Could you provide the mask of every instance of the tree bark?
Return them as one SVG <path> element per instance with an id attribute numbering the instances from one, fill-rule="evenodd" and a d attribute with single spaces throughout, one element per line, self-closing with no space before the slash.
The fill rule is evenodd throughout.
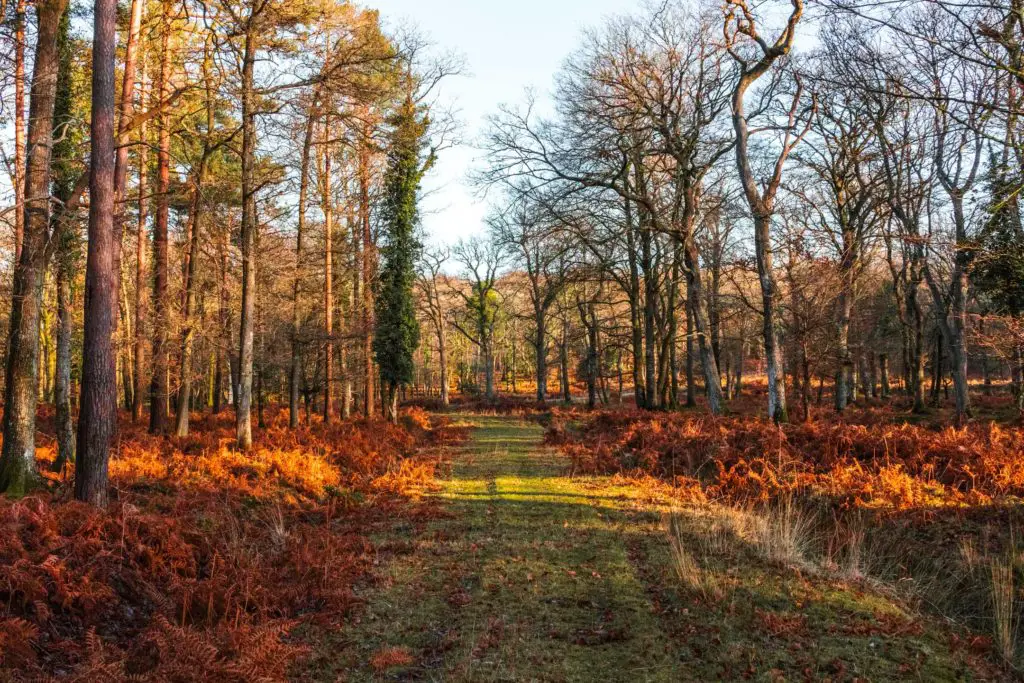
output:
<path id="1" fill-rule="evenodd" d="M 359 202 L 360 222 L 362 230 L 362 244 L 363 346 L 364 415 L 371 418 L 374 413 L 375 376 L 372 344 L 374 303 L 373 292 L 375 249 L 371 230 L 370 211 L 370 169 L 369 130 L 363 132 L 365 138 L 359 151 Z"/>
<path id="2" fill-rule="evenodd" d="M 324 286 L 325 344 L 325 371 L 323 417 L 324 423 L 328 424 L 333 419 L 334 349 L 335 342 L 333 325 L 334 321 L 333 268 L 333 211 L 332 166 L 331 152 L 327 142 L 329 135 L 329 127 L 325 122 L 324 129 L 323 162 L 321 184 L 322 182 L 322 208 L 324 216 L 324 271 L 325 275 Z"/>
<path id="3" fill-rule="evenodd" d="M 241 250 L 242 272 L 242 301 L 240 317 L 239 361 L 236 422 L 236 438 L 238 447 L 243 451 L 251 450 L 253 442 L 251 420 L 254 356 L 254 341 L 256 270 L 254 244 L 257 227 L 255 174 L 256 122 L 254 74 L 258 29 L 252 16 L 245 27 L 244 49 L 242 63 L 242 142 L 241 165 L 242 201 Z"/>
<path id="4" fill-rule="evenodd" d="M 788 421 L 784 371 L 781 350 L 778 340 L 777 304 L 778 290 L 773 270 L 773 254 L 770 236 L 775 197 L 781 182 L 786 159 L 799 137 L 792 139 L 793 131 L 787 130 L 780 153 L 775 161 L 774 170 L 763 189 L 760 188 L 750 161 L 749 138 L 750 132 L 745 112 L 744 96 L 753 83 L 769 72 L 777 60 L 786 56 L 792 48 L 797 25 L 802 17 L 803 0 L 792 0 L 792 9 L 784 31 L 771 46 L 760 38 L 756 41 L 762 57 L 752 64 L 744 62 L 732 96 L 732 121 L 736 139 L 734 147 L 737 166 L 744 193 L 754 224 L 755 257 L 762 296 L 763 337 L 768 379 L 768 416 L 777 424 Z M 756 26 L 736 19 L 736 33 L 756 34 Z M 791 122 L 795 119 L 801 91 L 798 87 L 790 113 Z"/>
<path id="5" fill-rule="evenodd" d="M 72 412 L 71 379 L 72 355 L 72 338 L 73 334 L 71 300 L 70 292 L 72 271 L 68 264 L 62 262 L 58 266 L 56 282 L 57 310 L 57 329 L 55 399 L 57 455 L 53 469 L 58 472 L 62 471 L 65 465 L 75 461 L 75 435 Z"/>
<path id="6" fill-rule="evenodd" d="M 724 410 L 724 401 L 718 365 L 713 344 L 709 343 L 708 334 L 710 325 L 705 307 L 705 296 L 699 258 L 696 245 L 692 238 L 684 245 L 685 253 L 685 266 L 687 278 L 687 291 L 688 307 L 697 341 L 709 410 L 714 415 L 721 415 Z"/>
<path id="7" fill-rule="evenodd" d="M 314 93 L 306 123 L 301 157 L 294 275 L 293 284 L 291 346 L 291 362 L 289 380 L 289 423 L 292 430 L 299 426 L 299 407 L 301 376 L 301 358 L 302 346 L 299 337 L 303 246 L 305 229 L 309 182 L 309 172 L 314 124 L 315 120 L 316 94 Z"/>
<path id="8" fill-rule="evenodd" d="M 205 160 L 200 162 L 192 198 L 189 221 L 191 225 L 190 235 L 186 246 L 187 254 L 187 263 L 183 285 L 182 325 L 180 347 L 179 387 L 177 396 L 175 434 L 182 438 L 189 435 L 189 419 L 193 369 L 192 365 L 194 330 L 193 312 L 195 297 L 196 264 L 199 256 L 199 234 L 202 210 L 201 206 L 205 165 Z"/>
<path id="9" fill-rule="evenodd" d="M 215 357 L 214 389 L 213 406 L 212 410 L 214 414 L 219 414 L 223 408 L 223 370 L 226 363 L 230 364 L 224 349 L 230 348 L 231 340 L 228 281 L 228 241 L 229 237 L 226 230 L 220 244 L 220 283 L 218 301 L 218 324 L 220 328 L 219 343 L 216 344 Z M 228 379 L 230 384 L 233 374 L 229 366 L 228 371 Z"/>
<path id="10" fill-rule="evenodd" d="M 116 333 L 119 280 L 118 264 L 119 242 L 115 220 L 115 147 L 114 128 L 115 110 L 116 0 L 96 0 L 94 14 L 91 133 L 90 199 L 86 274 L 82 380 L 78 437 L 78 457 L 75 476 L 75 498 L 99 507 L 105 507 L 108 500 L 107 488 L 109 451 L 117 425 L 116 352 L 112 341 Z"/>
<path id="11" fill-rule="evenodd" d="M 148 210 L 148 147 L 146 123 L 140 126 L 140 139 L 138 169 L 138 211 L 136 231 L 136 272 L 135 276 L 136 294 L 136 304 L 134 314 L 134 370 L 133 374 L 134 384 L 132 412 L 133 422 L 137 423 L 141 420 L 144 403 L 145 335 L 145 322 L 147 314 L 147 276 L 146 253 Z M 145 86 L 143 86 L 143 96 L 145 96 Z M 145 74 L 143 74 L 143 83 L 145 83 Z"/>
<path id="12" fill-rule="evenodd" d="M 13 180 L 15 196 L 15 263 L 20 262 L 24 238 L 26 216 L 25 201 L 26 154 L 25 109 L 25 48 L 26 0 L 17 0 L 15 11 L 15 45 L 15 71 L 14 75 L 15 87 L 15 114 L 14 118 L 15 138 L 15 152 Z"/>
<path id="13" fill-rule="evenodd" d="M 770 240 L 770 220 L 768 216 L 755 215 L 755 248 L 759 280 L 761 284 L 763 319 L 763 335 L 768 381 L 768 412 L 774 423 L 783 423 L 788 421 L 785 381 L 782 358 L 782 351 L 778 339 L 777 301 L 778 291 L 773 270 L 773 263 Z"/>
<path id="14" fill-rule="evenodd" d="M 149 430 L 151 434 L 166 434 L 168 427 L 168 374 L 169 370 L 168 347 L 168 241 L 170 174 L 170 123 L 168 113 L 162 109 L 157 118 L 158 134 L 156 213 L 153 234 L 154 272 L 153 311 L 152 370 L 150 397 L 150 419 Z M 170 18 L 171 6 L 169 0 L 162 0 L 161 55 L 157 88 L 162 102 L 170 97 L 170 39 L 171 27 Z"/>
<path id="15" fill-rule="evenodd" d="M 538 404 L 542 405 L 546 402 L 548 365 L 547 360 L 547 333 L 546 326 L 547 320 L 546 311 L 539 307 L 535 311 L 535 326 L 534 347 L 536 362 L 536 397 Z"/>
<path id="16" fill-rule="evenodd" d="M 50 218 L 50 164 L 53 139 L 53 120 L 59 61 L 57 42 L 61 17 L 66 7 L 66 0 L 41 0 L 36 3 L 37 39 L 29 111 L 23 206 L 23 243 L 14 271 L 7 352 L 2 449 L 0 453 L 0 490 L 13 495 L 23 495 L 36 483 L 35 444 L 40 301 L 42 280 L 48 258 L 48 245 Z"/>

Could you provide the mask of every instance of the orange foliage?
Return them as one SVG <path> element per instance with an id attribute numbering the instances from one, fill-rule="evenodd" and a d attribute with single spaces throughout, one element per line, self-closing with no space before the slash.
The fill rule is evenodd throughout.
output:
<path id="1" fill-rule="evenodd" d="M 370 568 L 374 550 L 364 532 L 374 521 L 409 508 L 407 493 L 430 481 L 434 460 L 416 454 L 419 448 L 453 438 L 453 432 L 414 411 L 415 430 L 386 423 L 359 421 L 288 431 L 284 415 L 275 415 L 250 455 L 232 451 L 230 416 L 198 420 L 195 436 L 182 440 L 154 438 L 135 426 L 123 425 L 119 449 L 110 466 L 114 501 L 106 513 L 75 502 L 63 502 L 65 490 L 0 504 L 0 678 L 27 679 L 54 676 L 76 680 L 124 680 L 133 676 L 162 681 L 230 681 L 281 680 L 305 649 L 288 634 L 301 622 L 338 623 L 358 601 L 351 588 Z M 53 451 L 40 448 L 43 469 Z"/>
<path id="2" fill-rule="evenodd" d="M 415 661 L 408 649 L 403 647 L 388 647 L 377 651 L 371 658 L 371 665 L 374 670 L 380 672 L 385 672 L 391 669 L 409 666 Z"/>
<path id="3" fill-rule="evenodd" d="M 793 492 L 837 498 L 850 505 L 898 508 L 987 503 L 1005 496 L 1024 496 L 1024 430 L 989 423 L 939 429 L 907 424 L 891 424 L 876 418 L 863 425 L 832 420 L 778 427 L 764 420 L 740 417 L 719 419 L 689 415 L 607 411 L 594 414 L 573 430 L 562 419 L 552 424 L 547 435 L 548 443 L 558 446 L 572 458 L 575 470 L 583 474 L 630 472 L 650 474 L 682 485 L 694 495 L 726 501 L 762 501 Z"/>

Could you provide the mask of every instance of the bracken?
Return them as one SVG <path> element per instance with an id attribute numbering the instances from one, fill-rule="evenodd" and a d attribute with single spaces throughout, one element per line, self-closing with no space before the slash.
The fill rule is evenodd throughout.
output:
<path id="1" fill-rule="evenodd" d="M 105 512 L 66 499 L 70 473 L 55 483 L 54 491 L 17 501 L 0 499 L 0 679 L 9 681 L 56 677 L 82 681 L 144 679 L 162 681 L 234 681 L 285 680 L 287 670 L 306 650 L 290 633 L 302 622 L 338 624 L 358 601 L 351 587 L 369 571 L 374 552 L 365 532 L 375 521 L 410 508 L 409 493 L 432 480 L 435 457 L 417 455 L 420 449 L 460 437 L 459 433 L 421 413 L 412 413 L 415 429 L 374 421 L 355 421 L 288 431 L 285 414 L 275 414 L 250 455 L 231 450 L 231 416 L 196 420 L 195 436 L 182 440 L 153 438 L 127 422 L 122 427 L 118 454 L 111 460 L 112 504 Z M 40 448 L 40 469 L 45 471 L 53 450 Z"/>

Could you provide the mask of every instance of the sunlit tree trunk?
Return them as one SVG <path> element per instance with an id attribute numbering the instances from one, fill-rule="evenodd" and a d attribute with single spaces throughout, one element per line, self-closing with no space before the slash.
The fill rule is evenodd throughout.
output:
<path id="1" fill-rule="evenodd" d="M 366 138 L 361 145 L 358 156 L 359 214 L 362 233 L 362 281 L 363 345 L 364 415 L 371 418 L 375 411 L 375 377 L 372 342 L 374 301 L 373 290 L 375 249 L 371 230 L 370 211 L 370 169 L 369 130 L 363 132 Z"/>
<path id="2" fill-rule="evenodd" d="M 71 290 L 77 268 L 78 254 L 78 240 L 69 221 L 73 219 L 70 214 L 58 211 L 51 222 L 53 238 L 57 243 L 56 268 L 56 293 L 57 311 L 54 392 L 57 457 L 52 464 L 52 471 L 61 472 L 67 464 L 75 461 L 75 433 L 72 411 L 72 392 L 71 387 L 72 365 L 73 317 L 71 305 Z M 73 93 L 72 82 L 73 56 L 70 41 L 70 15 L 66 9 L 61 19 L 58 38 L 59 68 L 54 117 L 54 127 L 64 140 L 55 143 L 51 159 L 53 198 L 59 203 L 66 203 L 73 188 L 75 170 L 71 165 L 75 156 L 74 144 L 63 135 L 73 120 Z"/>
<path id="3" fill-rule="evenodd" d="M 324 217 L 324 299 L 325 341 L 324 394 L 323 417 L 325 424 L 333 420 L 334 406 L 334 352 L 335 348 L 334 331 L 333 257 L 333 235 L 334 203 L 332 179 L 332 155 L 327 140 L 330 134 L 329 125 L 324 124 L 323 165 L 321 169 L 322 209 Z"/>
<path id="4" fill-rule="evenodd" d="M 37 478 L 35 459 L 35 420 L 36 416 L 40 302 L 42 279 L 48 258 L 48 241 L 50 218 L 50 163 L 53 138 L 53 120 L 59 61 L 57 42 L 61 17 L 66 7 L 66 0 L 40 0 L 36 3 L 37 35 L 28 124 L 23 210 L 24 240 L 14 271 L 7 351 L 2 450 L 0 454 L 0 491 L 20 496 L 33 486 Z"/>
<path id="5" fill-rule="evenodd" d="M 136 297 L 134 316 L 134 351 L 133 358 L 134 368 L 133 375 L 134 385 L 132 411 L 132 421 L 138 423 L 141 419 L 144 406 L 144 389 L 147 303 L 148 298 L 147 265 L 146 245 L 148 240 L 147 228 L 148 218 L 148 151 L 147 126 L 145 122 L 141 125 L 139 134 L 140 142 L 138 156 L 138 211 L 136 229 L 136 261 L 135 284 Z M 143 71 L 142 97 L 145 98 L 145 72 Z"/>
<path id="6" fill-rule="evenodd" d="M 116 0 L 96 0 L 94 7 L 93 71 L 92 80 L 90 201 L 85 292 L 85 319 L 77 460 L 75 478 L 75 498 L 100 507 L 106 507 L 109 451 L 117 425 L 116 354 L 113 341 L 116 333 L 119 286 L 118 258 L 119 237 L 115 223 L 115 106 Z"/>
<path id="7" fill-rule="evenodd" d="M 298 199 L 295 264 L 293 284 L 292 317 L 291 361 L 289 381 L 289 424 L 292 429 L 297 428 L 299 423 L 299 407 L 301 376 L 301 357 L 302 347 L 299 337 L 303 244 L 305 229 L 309 182 L 309 173 L 314 123 L 315 119 L 314 112 L 316 95 L 314 94 L 305 125 L 300 170 L 300 183 Z"/>
<path id="8" fill-rule="evenodd" d="M 218 414 L 222 411 L 224 395 L 223 391 L 224 383 L 223 371 L 226 363 L 229 364 L 228 371 L 228 382 L 232 381 L 232 373 L 230 367 L 230 355 L 224 351 L 231 346 L 231 341 L 228 280 L 228 236 L 226 230 L 220 241 L 219 248 L 219 274 L 220 278 L 218 302 L 218 320 L 219 332 L 215 349 L 215 363 L 214 382 L 213 413 Z"/>
<path id="9" fill-rule="evenodd" d="M 15 9 L 14 82 L 15 87 L 14 116 L 15 144 L 13 178 L 15 202 L 15 263 L 20 262 L 25 230 L 25 183 L 26 163 L 25 100 L 25 48 L 26 0 L 17 0 Z"/>
<path id="10" fill-rule="evenodd" d="M 237 394 L 236 431 L 237 446 L 247 452 L 252 446 L 251 414 L 253 381 L 256 268 L 254 246 L 257 228 L 255 171 L 256 121 L 254 72 L 256 56 L 257 27 L 250 17 L 245 32 L 241 82 L 242 104 L 242 139 L 241 162 L 242 217 L 241 234 L 242 288 L 241 297 L 238 386 Z"/>
<path id="11" fill-rule="evenodd" d="M 189 419 L 193 369 L 192 362 L 194 335 L 193 309 L 195 304 L 196 265 L 199 257 L 200 233 L 203 215 L 203 192 L 208 158 L 211 152 L 211 137 L 214 127 L 214 98 L 211 80 L 209 46 L 207 46 L 207 54 L 204 60 L 204 77 L 206 85 L 206 128 L 202 156 L 194 173 L 192 198 L 190 203 L 188 240 L 186 244 L 186 257 L 183 280 L 182 324 L 180 348 L 179 385 L 177 399 L 175 432 L 178 437 L 186 437 L 189 432 Z"/>
<path id="12" fill-rule="evenodd" d="M 790 52 L 803 10 L 803 0 L 792 0 L 792 9 L 785 28 L 771 45 L 758 35 L 752 17 L 731 7 L 726 21 L 725 32 L 727 39 L 734 40 L 741 34 L 751 38 L 760 52 L 760 58 L 753 62 L 740 62 L 741 71 L 732 95 L 732 120 L 736 141 L 734 146 L 737 169 L 754 225 L 755 260 L 761 289 L 763 332 L 763 341 L 768 379 L 768 415 L 776 424 L 788 421 L 785 380 L 781 346 L 778 337 L 780 323 L 777 309 L 779 294 L 774 272 L 771 220 L 774 214 L 774 204 L 787 157 L 801 137 L 791 128 L 795 123 L 802 90 L 798 85 L 789 113 L 790 128 L 786 133 L 772 172 L 762 190 L 751 163 L 750 136 L 744 99 L 751 85 L 770 72 L 775 63 Z"/>
<path id="13" fill-rule="evenodd" d="M 170 174 L 170 115 L 162 107 L 157 119 L 158 133 L 157 174 L 155 223 L 153 233 L 153 325 L 149 431 L 153 434 L 165 434 L 168 428 L 168 374 L 169 370 L 168 347 L 168 241 Z M 161 101 L 166 101 L 170 94 L 170 61 L 171 5 L 169 0 L 162 0 L 161 37 L 161 52 L 157 90 Z"/>

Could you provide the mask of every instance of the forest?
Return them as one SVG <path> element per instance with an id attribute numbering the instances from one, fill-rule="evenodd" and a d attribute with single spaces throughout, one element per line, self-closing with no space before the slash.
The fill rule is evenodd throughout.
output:
<path id="1" fill-rule="evenodd" d="M 582 30 L 566 34 L 559 68 L 540 86 L 491 103 L 481 122 L 466 121 L 448 88 L 473 76 L 474 61 L 403 18 L 344 0 L 0 0 L 0 351 L 4 360 L 0 462 L 0 680 L 151 681 L 488 680 L 1018 680 L 1024 670 L 1024 240 L 1024 3 L 1020 0 L 644 0 L 605 17 L 569 2 Z M 427 200 L 459 182 L 487 209 L 466 238 L 459 213 Z M 439 173 L 450 153 L 470 149 L 473 158 L 457 179 Z"/>

